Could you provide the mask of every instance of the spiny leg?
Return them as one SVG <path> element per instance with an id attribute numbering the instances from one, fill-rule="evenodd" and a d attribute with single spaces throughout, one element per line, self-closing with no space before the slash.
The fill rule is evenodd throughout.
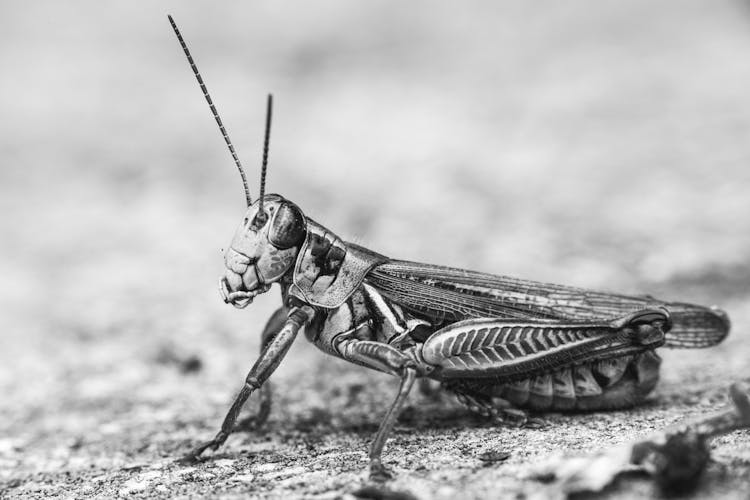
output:
<path id="1" fill-rule="evenodd" d="M 233 430 L 237 419 L 242 407 L 250 395 L 256 390 L 260 388 L 277 367 L 291 346 L 300 328 L 312 318 L 314 311 L 309 305 L 291 309 L 286 319 L 284 326 L 264 350 L 246 377 L 246 382 L 230 408 L 223 422 L 220 430 L 212 440 L 202 443 L 183 457 L 181 461 L 189 463 L 195 462 L 204 451 L 210 448 L 215 451 L 224 443 Z"/>
<path id="2" fill-rule="evenodd" d="M 524 411 L 515 407 L 509 402 L 500 398 L 490 398 L 446 384 L 444 387 L 454 393 L 459 403 L 472 412 L 490 419 L 495 423 L 512 427 L 522 427 L 537 428 L 543 426 L 543 421 L 539 419 L 531 417 Z"/>
<path id="3" fill-rule="evenodd" d="M 258 397 L 259 403 L 257 413 L 241 419 L 234 428 L 233 432 L 241 431 L 250 432 L 258 429 L 266 422 L 270 414 L 272 403 L 272 387 L 269 379 L 260 388 Z M 284 326 L 288 312 L 287 307 L 282 307 L 275 311 L 265 326 L 261 338 L 261 353 L 276 336 Z"/>

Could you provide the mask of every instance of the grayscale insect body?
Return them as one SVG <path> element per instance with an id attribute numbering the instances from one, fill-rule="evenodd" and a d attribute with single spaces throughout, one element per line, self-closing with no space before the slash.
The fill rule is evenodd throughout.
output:
<path id="1" fill-rule="evenodd" d="M 300 329 L 323 352 L 366 367 L 399 377 L 400 388 L 381 425 L 370 449 L 370 475 L 374 480 L 388 477 L 380 459 L 384 443 L 416 378 L 434 379 L 472 410 L 501 422 L 524 424 L 527 420 L 525 410 L 601 410 L 630 407 L 642 401 L 654 388 L 659 378 L 660 359 L 655 350 L 661 347 L 707 347 L 721 342 L 729 332 L 729 317 L 720 309 L 641 296 L 624 295 L 550 284 L 421 263 L 396 260 L 344 240 L 306 215 L 297 205 L 277 194 L 264 194 L 271 102 L 269 97 L 260 197 L 253 204 L 244 180 L 248 208 L 225 254 L 225 274 L 219 282 L 224 301 L 242 309 L 276 283 L 280 284 L 283 305 L 270 319 L 263 333 L 261 353 L 216 437 L 193 450 L 185 459 L 194 460 L 208 448 L 217 449 L 235 429 L 240 410 L 251 393 L 260 391 L 261 414 L 240 423 L 240 427 L 257 427 L 267 416 L 271 399 L 265 382 L 282 360 Z M 178 29 L 169 17 L 241 173 L 242 168 Z"/>

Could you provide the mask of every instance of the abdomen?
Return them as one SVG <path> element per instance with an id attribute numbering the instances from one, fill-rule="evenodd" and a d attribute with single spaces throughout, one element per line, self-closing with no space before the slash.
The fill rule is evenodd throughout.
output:
<path id="1" fill-rule="evenodd" d="M 511 383 L 503 383 L 490 379 L 474 379 L 464 380 L 456 384 L 464 390 L 492 398 L 501 398 L 519 408 L 542 411 L 564 411 L 618 409 L 630 407 L 639 403 L 652 391 L 658 381 L 661 358 L 651 349 L 640 354 L 600 361 L 596 361 Z"/>

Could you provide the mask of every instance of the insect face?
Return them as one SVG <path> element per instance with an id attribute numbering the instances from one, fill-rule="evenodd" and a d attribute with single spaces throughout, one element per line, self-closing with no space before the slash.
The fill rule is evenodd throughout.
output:
<path id="1" fill-rule="evenodd" d="M 266 291 L 288 271 L 296 261 L 297 255 L 306 235 L 306 222 L 302 211 L 294 204 L 278 195 L 266 195 L 261 209 L 259 200 L 249 207 L 225 254 L 225 275 L 220 282 L 220 290 L 225 301 L 239 308 L 243 308 L 250 304 L 255 296 Z"/>

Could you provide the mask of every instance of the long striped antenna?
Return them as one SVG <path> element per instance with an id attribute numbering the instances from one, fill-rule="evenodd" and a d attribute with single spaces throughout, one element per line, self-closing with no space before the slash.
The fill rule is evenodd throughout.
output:
<path id="1" fill-rule="evenodd" d="M 231 141 L 206 87 L 195 63 L 183 38 L 176 24 L 171 15 L 167 15 L 170 23 L 178 39 L 202 91 L 203 95 L 208 103 L 214 118 L 217 123 L 241 176 L 246 198 L 247 205 L 250 206 L 252 202 L 245 173 Z"/>
<path id="2" fill-rule="evenodd" d="M 267 167 L 270 137 L 270 131 L 272 118 L 273 98 L 272 94 L 268 94 L 267 99 L 266 121 L 265 128 L 265 133 L 263 154 L 261 176 L 259 205 L 258 216 L 260 217 L 259 222 L 265 222 L 265 213 L 263 210 L 263 205 L 265 188 L 265 184 Z"/>

